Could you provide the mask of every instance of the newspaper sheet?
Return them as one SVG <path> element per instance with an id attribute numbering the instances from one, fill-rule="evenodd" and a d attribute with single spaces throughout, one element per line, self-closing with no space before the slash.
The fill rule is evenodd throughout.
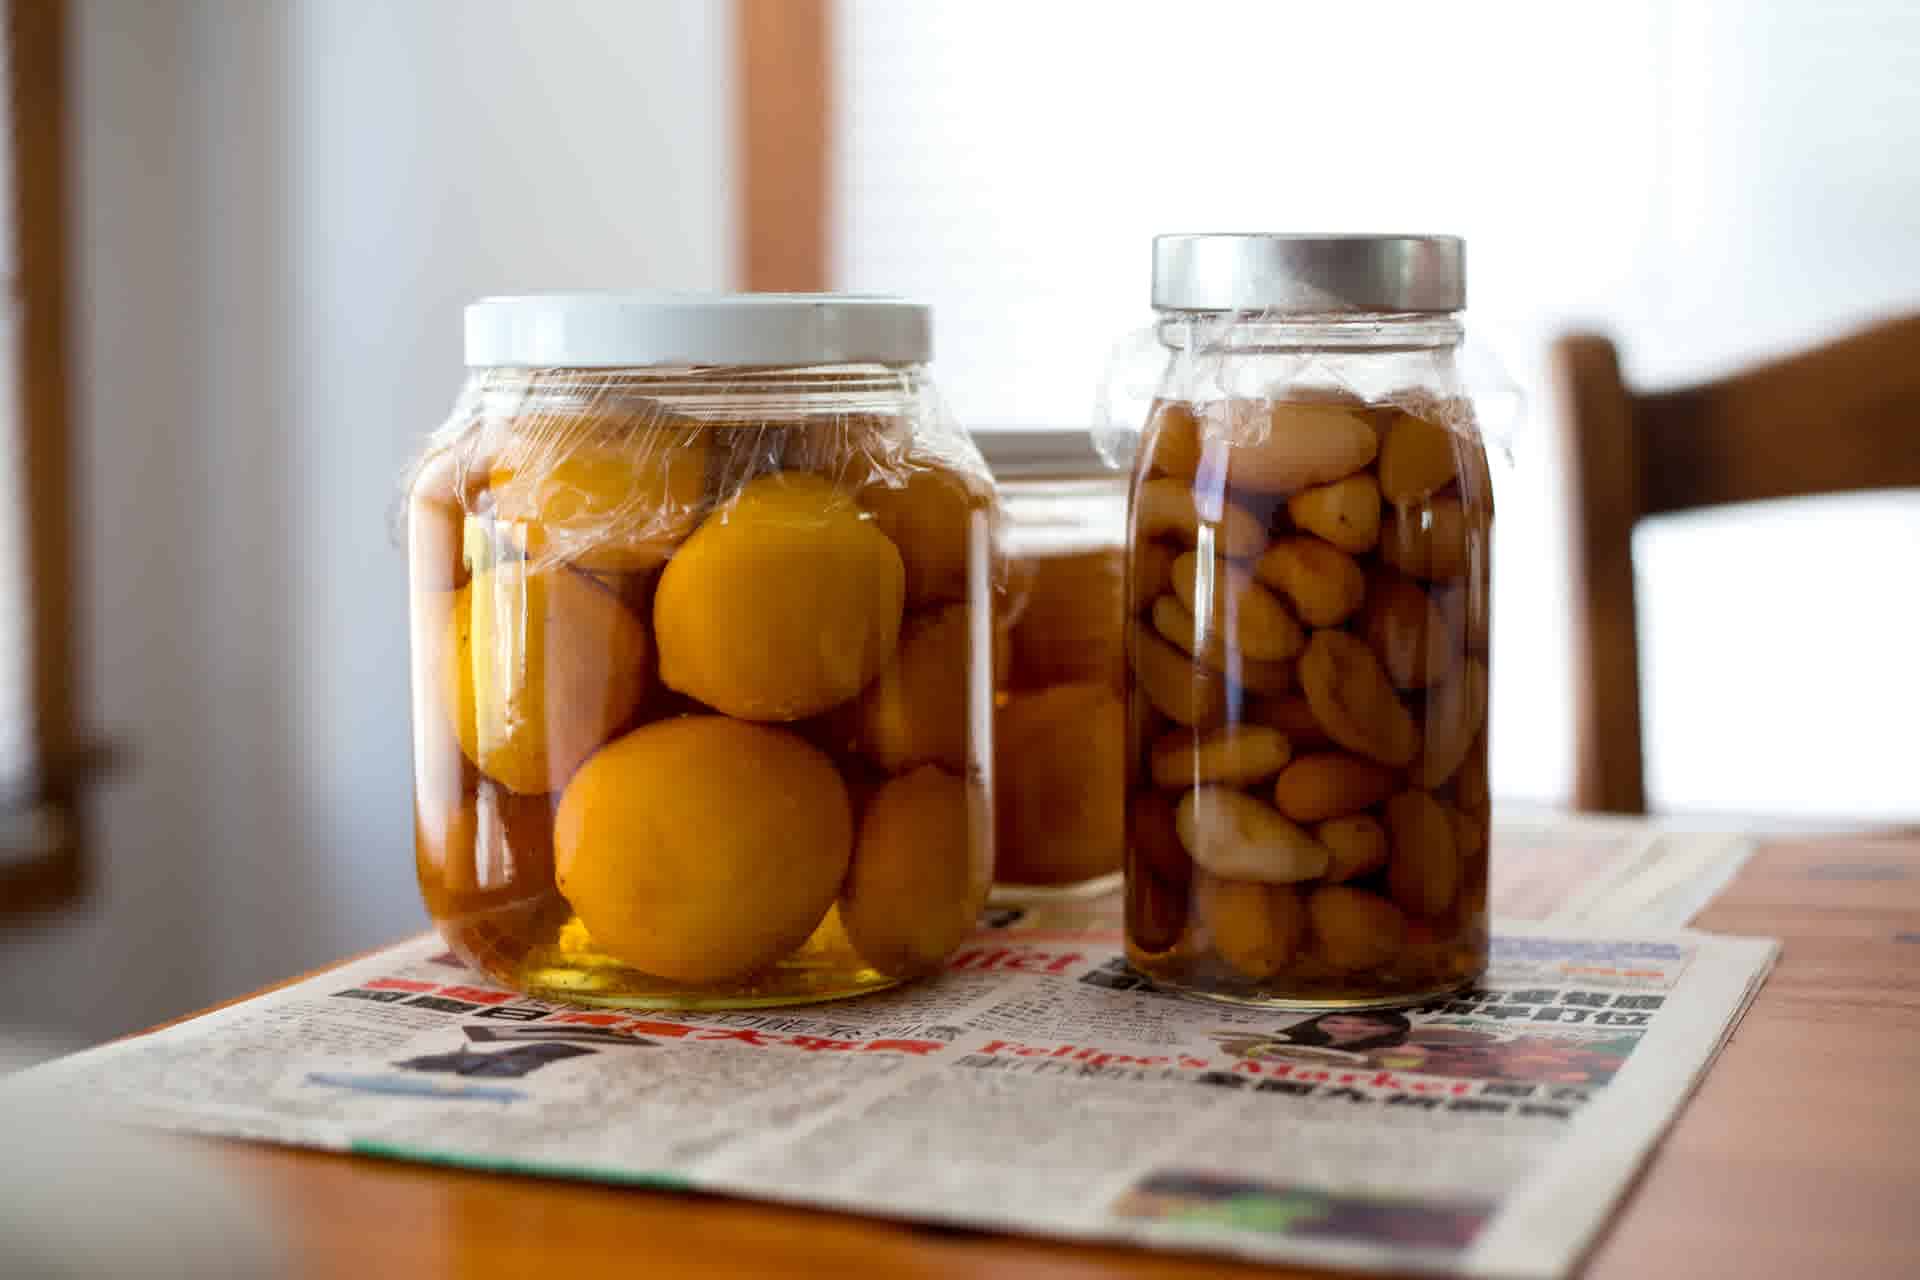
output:
<path id="1" fill-rule="evenodd" d="M 1777 949 L 1770 941 L 1511 920 L 1497 927 L 1491 973 L 1480 987 L 1414 1010 L 1346 1022 L 1194 1001 L 1159 991 L 1125 965 L 1110 899 L 1088 905 L 995 910 L 940 978 L 843 1004 L 705 1014 L 588 1009 L 523 998 L 476 977 L 427 936 L 174 1028 L 56 1061 L 0 1082 L 0 1099 L 49 1107 L 79 1100 L 140 1125 L 515 1172 L 715 1192 L 966 1226 L 1334 1265 L 1499 1276 L 1561 1276 L 1574 1264 L 1763 981 Z"/>
<path id="2" fill-rule="evenodd" d="M 1493 854 L 1493 909 L 1500 918 L 1551 921 L 1558 924 L 1603 924 L 1616 921 L 1638 929 L 1685 927 L 1737 873 L 1754 849 L 1754 840 L 1742 834 L 1672 830 L 1653 820 L 1618 817 L 1557 817 L 1532 820 L 1504 820 L 1496 826 Z"/>

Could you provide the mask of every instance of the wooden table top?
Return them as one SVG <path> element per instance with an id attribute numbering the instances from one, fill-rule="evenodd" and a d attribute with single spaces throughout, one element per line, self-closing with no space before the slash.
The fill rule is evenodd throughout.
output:
<path id="1" fill-rule="evenodd" d="M 1785 944 L 1779 966 L 1600 1241 L 1585 1270 L 1592 1277 L 1920 1275 L 1920 835 L 1766 841 L 1734 883 L 1695 923 L 1711 931 L 1780 938 Z M 1100 1276 L 1194 1278 L 1231 1274 L 1332 1275 L 1223 1260 L 964 1232 L 706 1196 L 545 1181 L 259 1146 L 217 1144 L 218 1158 L 282 1208 L 284 1230 L 314 1277 L 551 1275 L 576 1280 L 605 1275 L 991 1277 L 1055 1280 Z"/>

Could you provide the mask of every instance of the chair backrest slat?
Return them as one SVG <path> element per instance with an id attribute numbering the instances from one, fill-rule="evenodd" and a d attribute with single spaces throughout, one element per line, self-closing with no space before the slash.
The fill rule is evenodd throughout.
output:
<path id="1" fill-rule="evenodd" d="M 1875 488 L 1920 486 L 1920 315 L 1859 332 L 1813 351 L 1763 365 L 1705 386 L 1630 398 L 1641 443 L 1644 515 L 1716 505 Z"/>

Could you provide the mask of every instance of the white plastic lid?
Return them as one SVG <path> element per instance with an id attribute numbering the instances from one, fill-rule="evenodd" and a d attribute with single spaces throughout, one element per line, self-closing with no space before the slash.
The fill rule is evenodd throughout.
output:
<path id="1" fill-rule="evenodd" d="M 854 363 L 924 363 L 931 358 L 931 313 L 929 307 L 892 297 L 832 294 L 713 294 L 648 291 L 641 292 L 559 293 L 483 298 L 465 308 L 465 362 L 468 367 L 636 367 L 683 364 L 758 366 L 800 366 Z"/>

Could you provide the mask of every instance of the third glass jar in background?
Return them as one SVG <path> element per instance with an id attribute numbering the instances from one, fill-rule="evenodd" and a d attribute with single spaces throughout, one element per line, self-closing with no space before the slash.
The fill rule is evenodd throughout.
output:
<path id="1" fill-rule="evenodd" d="M 1472 982 L 1487 964 L 1488 805 L 1486 728 L 1492 495 L 1486 452 L 1455 361 L 1464 295 L 1463 244 L 1452 237 L 1164 236 L 1155 241 L 1153 294 L 1168 367 L 1139 453 L 1130 503 L 1128 955 L 1161 985 L 1222 999 L 1300 1009 L 1410 1003 Z"/>
<path id="2" fill-rule="evenodd" d="M 1088 896 L 1117 887 L 1124 849 L 1124 646 L 1127 477 L 1105 465 L 1085 430 L 984 430 L 976 437 L 998 488 L 1006 570 L 996 621 L 1004 654 L 996 690 L 996 810 L 998 829 L 995 900 L 1000 902 Z"/>

